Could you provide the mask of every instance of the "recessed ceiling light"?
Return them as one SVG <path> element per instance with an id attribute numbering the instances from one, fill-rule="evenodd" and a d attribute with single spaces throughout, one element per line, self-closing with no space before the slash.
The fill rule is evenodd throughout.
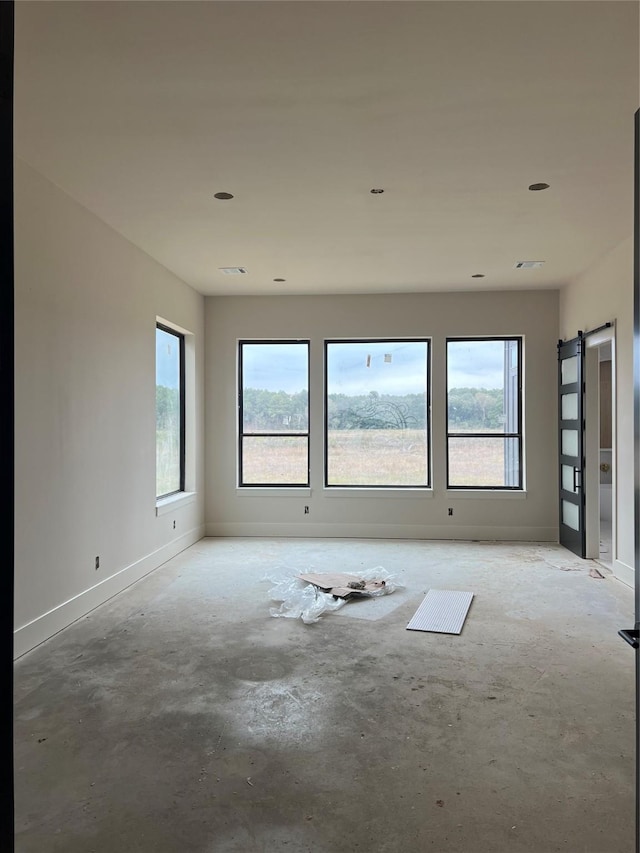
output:
<path id="1" fill-rule="evenodd" d="M 221 200 L 228 200 L 234 198 L 234 197 L 231 193 L 225 192 L 218 192 L 214 194 L 214 198 Z"/>
<path id="2" fill-rule="evenodd" d="M 545 261 L 521 261 L 514 264 L 514 269 L 529 269 L 540 268 L 544 265 Z"/>
<path id="3" fill-rule="evenodd" d="M 541 181 L 540 183 L 533 183 L 527 188 L 531 191 L 539 191 L 544 190 L 550 187 L 550 185 Z"/>
<path id="4" fill-rule="evenodd" d="M 371 194 L 382 194 L 384 191 L 384 189 L 380 188 L 372 188 L 370 191 Z"/>
<path id="5" fill-rule="evenodd" d="M 475 278 L 481 278 L 485 277 L 485 274 L 474 274 L 470 277 Z"/>
<path id="6" fill-rule="evenodd" d="M 287 280 L 283 278 L 274 278 L 273 281 L 276 282 L 284 282 Z"/>
<path id="7" fill-rule="evenodd" d="M 247 272 L 246 268 L 238 267 L 231 267 L 227 268 L 219 268 L 219 270 L 225 274 L 229 275 L 233 275 L 246 274 Z"/>

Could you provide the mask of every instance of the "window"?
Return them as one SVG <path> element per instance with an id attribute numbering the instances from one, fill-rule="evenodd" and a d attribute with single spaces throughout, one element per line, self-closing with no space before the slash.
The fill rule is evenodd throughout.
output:
<path id="1" fill-rule="evenodd" d="M 454 488 L 522 489 L 522 431 L 521 362 L 522 338 L 451 339 L 447 340 L 447 487 Z"/>
<path id="2" fill-rule="evenodd" d="M 309 341 L 240 341 L 239 347 L 239 486 L 309 486 Z"/>
<path id="3" fill-rule="evenodd" d="M 184 335 L 157 323 L 156 330 L 156 497 L 161 498 L 184 490 L 185 474 L 185 424 Z"/>
<path id="4" fill-rule="evenodd" d="M 427 487 L 430 483 L 429 443 L 429 344 L 427 340 L 327 341 L 325 345 L 325 439 L 325 486 L 362 487 Z"/>

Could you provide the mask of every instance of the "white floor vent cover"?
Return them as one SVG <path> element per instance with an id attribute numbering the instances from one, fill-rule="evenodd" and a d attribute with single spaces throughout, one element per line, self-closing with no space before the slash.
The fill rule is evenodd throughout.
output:
<path id="1" fill-rule="evenodd" d="M 455 591 L 430 589 L 426 596 L 407 626 L 407 630 L 460 634 L 473 598 L 473 593 L 464 591 Z"/>

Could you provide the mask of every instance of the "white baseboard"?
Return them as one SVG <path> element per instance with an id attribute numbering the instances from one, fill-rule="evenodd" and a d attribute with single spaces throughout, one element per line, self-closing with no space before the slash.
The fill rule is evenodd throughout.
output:
<path id="1" fill-rule="evenodd" d="M 635 573 L 633 568 L 618 560 L 614 560 L 613 565 L 613 574 L 620 581 L 633 589 L 635 586 Z"/>
<path id="2" fill-rule="evenodd" d="M 199 525 L 155 551 L 149 554 L 39 617 L 14 631 L 14 660 L 54 635 L 128 587 L 188 547 L 201 539 L 205 534 L 205 525 Z"/>
<path id="3" fill-rule="evenodd" d="M 298 523 L 294 524 L 276 523 L 206 523 L 206 535 L 213 537 L 266 537 L 315 538 L 401 539 L 420 539 L 499 541 L 527 541 L 558 542 L 558 531 L 557 527 L 487 526 L 375 524 Z"/>

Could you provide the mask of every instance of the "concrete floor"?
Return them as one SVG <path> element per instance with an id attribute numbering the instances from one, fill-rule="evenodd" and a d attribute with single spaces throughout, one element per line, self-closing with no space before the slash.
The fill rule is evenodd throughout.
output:
<path id="1" fill-rule="evenodd" d="M 633 626 L 633 592 L 613 578 L 593 579 L 590 566 L 556 545 L 497 543 L 334 540 L 206 539 L 16 662 L 16 825 L 18 853 L 352 853 L 522 853 L 628 853 L 634 845 L 634 654 L 617 635 L 618 628 Z M 406 588 L 384 598 L 352 603 L 312 625 L 270 617 L 266 573 L 297 570 L 356 571 L 377 566 L 397 574 Z M 461 636 L 406 632 L 407 623 L 430 587 L 471 590 L 476 595 Z"/>

